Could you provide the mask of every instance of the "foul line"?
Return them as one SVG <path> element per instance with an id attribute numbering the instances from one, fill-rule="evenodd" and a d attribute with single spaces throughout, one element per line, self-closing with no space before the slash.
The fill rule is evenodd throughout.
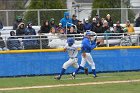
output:
<path id="1" fill-rule="evenodd" d="M 22 90 L 35 89 L 48 88 L 62 87 L 74 86 L 78 86 L 91 85 L 97 85 L 108 84 L 112 84 L 125 83 L 136 82 L 140 82 L 140 79 L 136 80 L 131 80 L 117 81 L 111 81 L 97 82 L 91 82 L 85 83 L 71 84 L 63 84 L 53 85 L 39 86 L 23 87 L 19 87 L 9 88 L 0 88 L 0 91 L 4 91 L 13 90 Z"/>

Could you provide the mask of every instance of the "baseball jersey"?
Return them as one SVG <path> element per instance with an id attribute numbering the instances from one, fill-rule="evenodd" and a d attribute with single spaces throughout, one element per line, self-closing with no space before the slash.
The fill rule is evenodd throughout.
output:
<path id="1" fill-rule="evenodd" d="M 82 40 L 82 46 L 81 51 L 83 52 L 90 53 L 92 49 L 94 49 L 97 45 L 95 41 L 93 41 L 91 42 L 87 37 L 83 37 L 85 38 Z"/>
<path id="2" fill-rule="evenodd" d="M 80 46 L 82 45 L 77 45 L 73 44 L 72 46 L 68 46 L 68 44 L 63 48 L 67 48 L 66 49 L 70 58 L 72 58 L 77 57 L 78 53 L 78 48 L 82 47 Z"/>

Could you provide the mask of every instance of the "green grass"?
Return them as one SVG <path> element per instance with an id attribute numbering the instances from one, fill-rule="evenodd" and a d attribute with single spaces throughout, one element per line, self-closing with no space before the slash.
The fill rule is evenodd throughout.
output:
<path id="1" fill-rule="evenodd" d="M 131 80 L 140 79 L 140 72 L 119 72 L 115 73 L 102 73 L 98 74 L 99 77 L 95 79 L 96 78 L 92 78 L 92 75 L 88 75 L 88 76 L 82 74 L 78 75 L 77 74 L 77 79 L 74 80 L 68 79 L 71 78 L 69 75 L 64 75 L 62 78 L 62 80 L 54 80 L 54 76 L 44 76 L 28 77 L 10 78 L 0 78 L 0 88 L 9 88 L 14 87 L 35 86 L 50 85 L 67 84 L 74 84 L 88 82 L 99 82 L 106 81 Z M 132 82 L 130 83 L 111 84 L 95 85 L 75 86 L 66 87 L 48 88 L 36 89 L 20 90 L 2 91 L 0 91 L 0 93 L 87 93 L 91 92 L 96 93 L 139 93 L 140 89 L 140 82 Z M 78 79 L 79 78 L 84 78 L 82 79 Z"/>

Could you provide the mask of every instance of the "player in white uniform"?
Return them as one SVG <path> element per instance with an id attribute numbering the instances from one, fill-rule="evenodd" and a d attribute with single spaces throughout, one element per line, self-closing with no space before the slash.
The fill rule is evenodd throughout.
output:
<path id="1" fill-rule="evenodd" d="M 62 75 L 65 73 L 66 69 L 70 66 L 72 66 L 76 68 L 79 68 L 79 66 L 77 62 L 78 62 L 78 57 L 77 59 L 78 52 L 78 48 L 82 46 L 78 45 L 75 45 L 74 43 L 74 39 L 72 38 L 68 38 L 67 41 L 67 45 L 64 47 L 64 51 L 67 51 L 69 56 L 69 60 L 64 63 L 62 67 L 61 73 L 57 76 L 55 76 L 55 79 L 60 80 Z"/>

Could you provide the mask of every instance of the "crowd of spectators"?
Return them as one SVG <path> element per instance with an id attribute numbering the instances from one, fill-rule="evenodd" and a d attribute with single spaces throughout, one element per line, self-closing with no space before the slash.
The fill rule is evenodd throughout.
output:
<path id="1" fill-rule="evenodd" d="M 61 35 L 68 34 L 67 38 L 68 37 L 72 37 L 73 35 L 71 34 L 82 34 L 88 30 L 90 30 L 97 33 L 123 33 L 127 32 L 130 33 L 134 32 L 134 28 L 133 25 L 131 25 L 129 20 L 127 20 L 125 24 L 126 24 L 124 28 L 120 25 L 120 21 L 114 22 L 110 14 L 107 14 L 105 18 L 99 18 L 101 17 L 97 14 L 92 18 L 88 19 L 88 18 L 83 19 L 85 20 L 79 20 L 75 14 L 74 13 L 71 18 L 70 16 L 72 16 L 68 13 L 70 12 L 65 12 L 64 15 L 65 16 L 61 19 L 59 24 L 57 25 L 54 18 L 48 19 L 50 20 L 45 20 L 41 26 L 37 34 L 35 30 L 32 26 L 32 22 L 28 22 L 28 23 L 26 26 L 21 16 L 17 16 L 15 23 L 13 25 L 13 30 L 15 30 L 15 32 L 13 31 L 9 32 L 12 37 L 9 37 L 7 41 L 7 45 L 8 49 L 12 50 L 15 49 L 23 49 L 23 48 L 19 42 L 18 38 L 19 38 L 18 36 L 23 39 L 27 39 L 27 40 L 23 40 L 24 49 L 32 49 L 34 45 L 34 50 L 36 45 L 37 49 L 41 43 L 39 42 L 45 42 L 45 46 L 44 44 L 43 48 L 48 48 L 48 39 L 50 40 L 54 38 L 56 38 Z M 46 37 L 40 37 L 46 40 L 40 41 L 42 40 L 37 40 L 37 38 L 31 36 L 34 35 L 45 35 L 43 34 L 48 34 Z M 136 26 L 140 26 L 140 18 L 139 16 L 136 20 Z M 0 45 L 1 50 L 5 50 L 5 44 L 3 44 L 3 46 Z M 1 22 L 0 24 L 0 28 L 4 27 L 3 26 Z M 33 40 L 29 40 L 30 39 L 35 39 Z M 18 37 L 13 37 L 15 36 L 17 36 Z M 46 42 L 44 41 L 47 40 Z M 125 28 L 127 29 L 124 29 Z M 18 40 L 15 40 L 16 39 Z M 2 40 L 1 41 L 2 43 Z"/>

